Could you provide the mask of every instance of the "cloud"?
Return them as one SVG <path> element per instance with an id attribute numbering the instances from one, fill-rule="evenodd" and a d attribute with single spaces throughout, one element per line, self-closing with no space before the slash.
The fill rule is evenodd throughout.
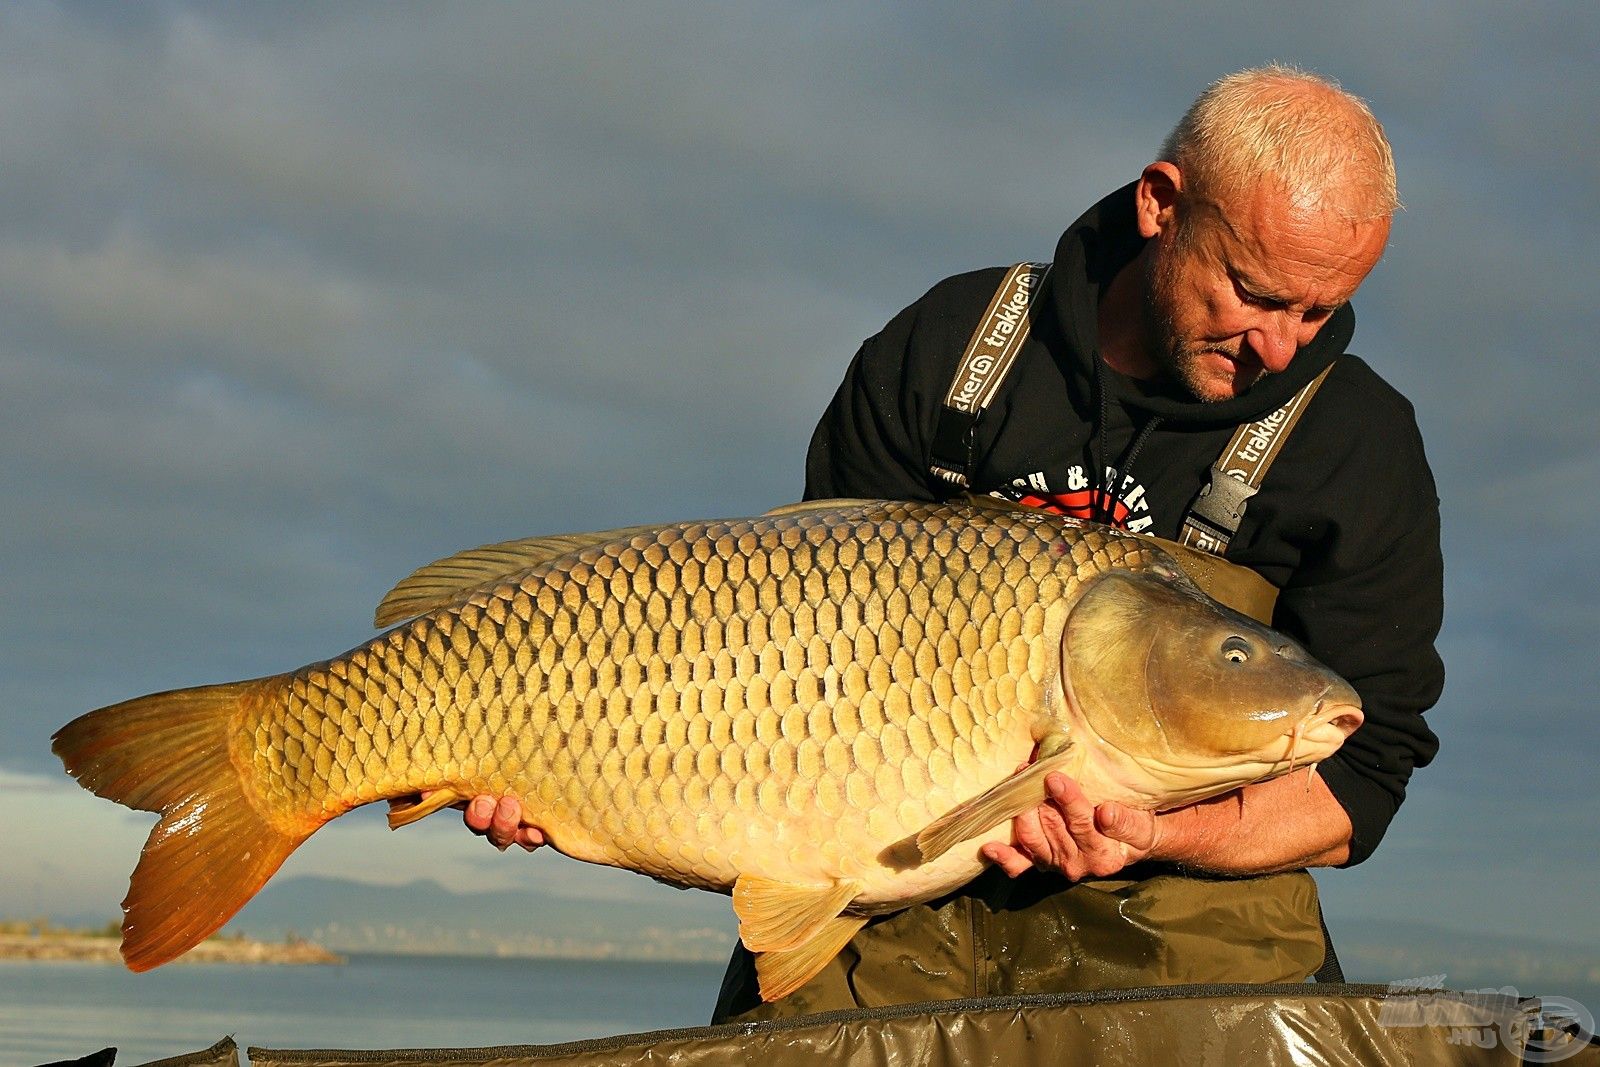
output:
<path id="1" fill-rule="evenodd" d="M 315 8 L 18 4 L 0 10 L 0 142 L 8 188 L 0 207 L 0 352 L 0 769 L 54 777 L 48 733 L 84 709 L 144 691 L 279 671 L 364 640 L 371 604 L 410 567 L 473 543 L 541 533 L 757 510 L 797 496 L 806 437 L 856 345 L 942 275 L 1049 254 L 1062 225 L 1097 196 L 1134 176 L 1193 93 L 1226 69 L 1278 58 L 1333 74 L 1371 101 L 1394 139 L 1406 205 L 1387 257 L 1358 299 L 1357 349 L 1415 402 L 1438 476 L 1447 544 L 1449 689 L 1431 720 L 1445 742 L 1377 861 L 1352 874 L 1372 900 L 1410 898 L 1401 856 L 1432 876 L 1471 868 L 1475 826 L 1512 841 L 1514 797 L 1534 797 L 1548 821 L 1593 844 L 1581 753 L 1591 748 L 1599 452 L 1591 430 L 1600 374 L 1588 352 L 1597 229 L 1582 180 L 1600 162 L 1591 6 L 1558 3 L 1496 14 L 1442 6 L 1401 10 L 1374 1 L 1285 19 L 1266 2 L 1215 12 L 1154 1 L 1086 8 L 712 6 L 550 5 L 434 10 L 355 4 Z M 136 820 L 86 796 L 49 794 L 54 830 L 127 851 Z M 359 823 L 302 861 L 335 864 L 341 843 L 395 874 L 405 845 Z M 475 879 L 497 867 L 465 838 L 454 868 Z M 1489 908 L 1487 887 L 1458 893 L 1463 915 Z M 59 865 L 45 831 L 28 831 L 29 850 Z"/>
<path id="2" fill-rule="evenodd" d="M 9 862 L 0 876 L 0 915 L 22 917 L 72 910 L 101 910 L 113 916 L 148 829 L 140 826 L 148 817 L 105 805 L 64 776 L 45 776 L 0 770 L 0 797 L 4 798 L 4 830 L 7 852 L 14 859 L 26 856 L 26 862 Z"/>
<path id="3" fill-rule="evenodd" d="M 186 251 L 123 230 L 110 233 L 98 247 L 82 250 L 30 242 L 0 243 L 0 283 L 22 311 L 35 310 L 79 346 L 137 352 L 147 369 L 160 364 L 163 353 L 173 360 L 202 348 L 211 358 L 251 354 L 259 367 L 263 353 L 296 364 L 327 350 L 333 337 L 354 327 L 362 315 L 360 296 L 349 282 L 318 276 L 303 263 L 263 264 L 240 256 L 237 249 Z"/>

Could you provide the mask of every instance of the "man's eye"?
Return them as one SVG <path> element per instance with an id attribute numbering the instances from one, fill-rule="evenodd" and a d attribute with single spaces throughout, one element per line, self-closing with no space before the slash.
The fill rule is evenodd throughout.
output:
<path id="1" fill-rule="evenodd" d="M 1246 289 L 1235 280 L 1234 285 L 1236 293 L 1241 301 L 1251 306 L 1270 310 L 1280 306 L 1279 302 L 1252 292 Z"/>

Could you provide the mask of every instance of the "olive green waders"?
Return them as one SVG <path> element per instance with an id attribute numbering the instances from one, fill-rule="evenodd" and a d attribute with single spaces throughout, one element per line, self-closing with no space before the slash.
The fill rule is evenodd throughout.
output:
<path id="1" fill-rule="evenodd" d="M 1229 880 L 1182 875 L 1148 863 L 1127 869 L 1129 877 L 1069 883 L 1057 873 L 1031 872 L 1013 881 L 994 868 L 954 894 L 879 919 L 866 926 L 828 966 L 798 991 L 772 1004 L 761 1003 L 752 954 L 738 945 L 725 975 L 712 1022 L 767 1020 L 846 1008 L 1027 993 L 1075 992 L 1192 983 L 1275 983 L 1304 981 L 1323 963 L 1325 949 L 1314 881 L 1303 871 Z"/>

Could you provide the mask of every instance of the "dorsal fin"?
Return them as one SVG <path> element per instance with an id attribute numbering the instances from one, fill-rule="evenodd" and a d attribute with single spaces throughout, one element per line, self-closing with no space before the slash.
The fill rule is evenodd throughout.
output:
<path id="1" fill-rule="evenodd" d="M 779 517 L 828 510 L 834 510 L 865 505 L 884 503 L 880 500 L 864 498 L 830 498 L 804 501 L 775 507 L 763 513 L 764 517 Z"/>
<path id="2" fill-rule="evenodd" d="M 629 538 L 661 527 L 649 525 L 586 533 L 565 534 L 521 539 L 483 546 L 461 552 L 420 568 L 401 581 L 383 597 L 375 613 L 375 626 L 382 628 L 453 603 L 471 590 L 499 582 L 512 575 L 591 546 Z"/>
<path id="3" fill-rule="evenodd" d="M 953 502 L 967 505 L 980 509 L 1003 512 L 1041 513 L 1061 517 L 1058 513 L 1010 499 L 983 493 L 967 492 L 956 497 Z"/>

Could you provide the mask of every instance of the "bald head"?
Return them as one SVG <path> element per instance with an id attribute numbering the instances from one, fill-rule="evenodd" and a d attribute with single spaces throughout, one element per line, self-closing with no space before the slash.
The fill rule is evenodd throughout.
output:
<path id="1" fill-rule="evenodd" d="M 1178 167 L 1186 193 L 1213 203 L 1227 203 L 1260 192 L 1284 196 L 1293 210 L 1310 214 L 1331 213 L 1353 223 L 1389 218 L 1399 207 L 1392 154 L 1382 128 L 1364 102 L 1328 80 L 1284 66 L 1274 65 L 1231 74 L 1210 85 L 1194 103 L 1162 146 L 1160 159 Z"/>

